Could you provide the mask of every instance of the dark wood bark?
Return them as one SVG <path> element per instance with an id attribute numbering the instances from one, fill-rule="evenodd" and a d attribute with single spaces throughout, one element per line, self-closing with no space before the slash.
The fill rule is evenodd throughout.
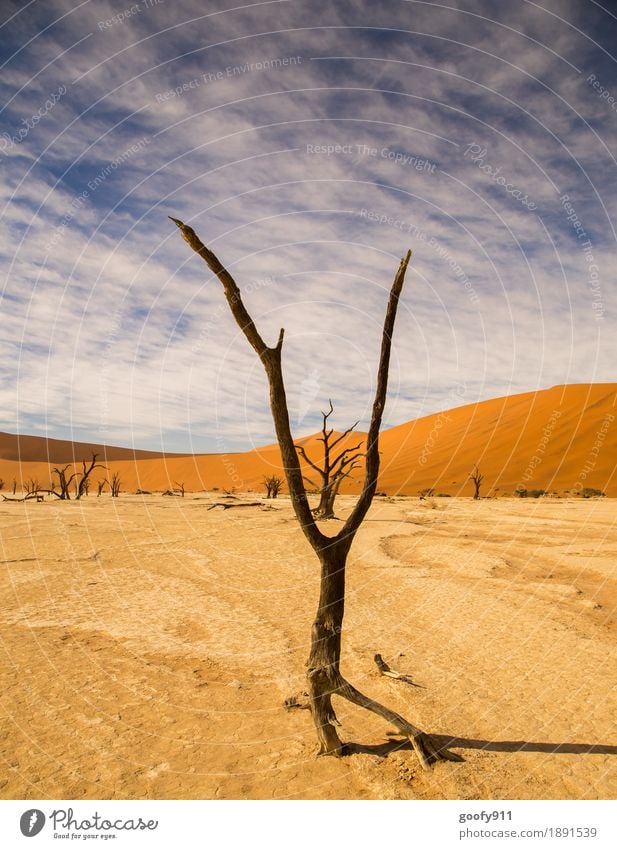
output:
<path id="1" fill-rule="evenodd" d="M 474 499 L 477 500 L 480 498 L 480 488 L 484 477 L 479 471 L 477 465 L 470 476 L 470 478 L 474 484 Z"/>
<path id="2" fill-rule="evenodd" d="M 341 642 L 345 600 L 345 568 L 349 545 L 345 539 L 318 551 L 321 568 L 320 592 L 317 610 L 311 633 L 311 646 L 307 666 L 307 673 L 310 702 L 320 748 L 318 754 L 323 755 L 328 754 L 341 755 L 345 751 L 336 729 L 336 718 L 331 702 L 332 696 L 339 692 L 341 679 L 340 666 Z"/>
<path id="3" fill-rule="evenodd" d="M 262 502 L 248 502 L 236 503 L 216 502 L 206 509 L 211 510 L 217 507 L 220 507 L 225 510 L 236 508 L 240 508 L 253 507 L 257 506 L 260 507 L 265 507 Z M 274 508 L 266 508 L 269 509 L 276 509 Z"/>
<path id="4" fill-rule="evenodd" d="M 82 461 L 82 476 L 79 482 L 76 498 L 78 500 L 88 493 L 89 479 L 91 473 L 96 468 L 106 469 L 106 467 L 101 464 L 97 464 L 96 462 L 98 455 L 92 451 L 92 456 L 90 464 L 87 468 L 86 465 L 86 461 Z"/>
<path id="5" fill-rule="evenodd" d="M 268 499 L 277 499 L 283 485 L 283 479 L 275 475 L 270 475 L 263 478 L 264 485 L 266 486 L 267 496 Z"/>
<path id="6" fill-rule="evenodd" d="M 328 420 L 334 409 L 330 399 L 328 412 L 322 411 L 323 422 L 322 427 L 322 436 L 317 438 L 323 445 L 323 456 L 320 464 L 311 459 L 303 446 L 297 445 L 296 448 L 302 458 L 308 465 L 320 477 L 320 482 L 317 488 L 320 494 L 320 500 L 318 506 L 312 511 L 315 518 L 320 519 L 335 519 L 334 504 L 342 482 L 359 464 L 359 458 L 364 456 L 359 450 L 363 442 L 334 454 L 334 450 L 358 425 L 358 421 L 337 437 L 333 439 L 334 430 L 328 428 Z M 311 483 L 313 482 L 305 474 L 304 479 Z"/>
<path id="7" fill-rule="evenodd" d="M 192 228 L 177 219 L 172 218 L 187 243 L 206 263 L 222 284 L 231 311 L 238 325 L 262 362 L 269 382 L 271 410 L 293 507 L 303 532 L 319 558 L 321 569 L 319 602 L 312 628 L 310 653 L 307 661 L 309 698 L 319 744 L 319 754 L 341 755 L 345 748 L 338 735 L 336 715 L 332 705 L 332 696 L 342 697 L 383 717 L 409 738 L 423 767 L 427 767 L 431 759 L 437 760 L 448 756 L 437 751 L 430 737 L 394 712 L 362 695 L 342 677 L 340 670 L 341 642 L 345 600 L 345 566 L 350 547 L 374 497 L 379 469 L 379 433 L 385 404 L 392 337 L 398 304 L 411 252 L 402 259 L 391 289 L 385 318 L 377 377 L 377 384 L 367 442 L 365 477 L 362 491 L 351 514 L 337 535 L 330 537 L 322 533 L 309 506 L 297 450 L 291 432 L 281 361 L 284 331 L 280 331 L 277 343 L 273 348 L 267 346 L 243 304 L 240 291 L 232 277 L 212 252 L 201 241 Z"/>
<path id="8" fill-rule="evenodd" d="M 52 474 L 56 474 L 58 477 L 58 483 L 60 490 L 59 496 L 61 500 L 70 500 L 70 492 L 69 488 L 77 473 L 75 472 L 67 478 L 67 471 L 69 468 L 70 464 L 68 464 L 62 469 L 56 467 L 52 470 Z"/>
<path id="9" fill-rule="evenodd" d="M 119 473 L 114 473 L 112 477 L 111 481 L 107 481 L 110 487 L 112 497 L 118 497 L 119 495 L 122 483 Z"/>

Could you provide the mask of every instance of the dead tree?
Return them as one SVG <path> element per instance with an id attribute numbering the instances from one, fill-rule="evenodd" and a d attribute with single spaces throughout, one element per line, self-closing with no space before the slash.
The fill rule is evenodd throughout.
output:
<path id="1" fill-rule="evenodd" d="M 264 510 L 274 510 L 275 508 L 263 505 L 263 502 L 246 502 L 236 503 L 216 502 L 207 508 L 207 511 L 220 507 L 224 510 L 251 507 L 260 507 Z"/>
<path id="2" fill-rule="evenodd" d="M 181 496 L 183 499 L 185 495 L 185 486 L 184 482 L 179 483 L 175 481 L 175 485 L 179 488 Z"/>
<path id="3" fill-rule="evenodd" d="M 302 531 L 318 556 L 321 566 L 320 595 L 312 632 L 307 676 L 311 710 L 322 755 L 340 755 L 346 752 L 336 728 L 337 720 L 332 704 L 332 696 L 341 697 L 382 717 L 410 740 L 423 768 L 427 768 L 432 760 L 457 758 L 430 736 L 393 711 L 361 693 L 344 678 L 340 671 L 341 639 L 345 597 L 345 566 L 350 547 L 370 507 L 376 490 L 379 465 L 378 439 L 386 397 L 392 336 L 398 304 L 411 252 L 401 261 L 392 286 L 384 323 L 375 397 L 366 444 L 364 484 L 356 505 L 338 533 L 329 537 L 320 530 L 309 506 L 298 456 L 291 432 L 282 368 L 283 328 L 274 347 L 269 347 L 262 338 L 244 304 L 237 283 L 215 255 L 201 241 L 192 229 L 176 219 L 172 219 L 186 242 L 205 262 L 221 283 L 232 315 L 261 361 L 269 381 L 271 410 L 293 507 Z"/>
<path id="4" fill-rule="evenodd" d="M 68 464 L 62 469 L 55 467 L 52 471 L 52 476 L 54 474 L 58 476 L 59 496 L 61 500 L 70 500 L 70 492 L 69 488 L 77 473 L 73 472 L 67 479 L 67 471 L 69 468 L 70 464 Z M 51 489 L 55 490 L 55 486 Z"/>
<path id="5" fill-rule="evenodd" d="M 97 497 L 100 497 L 103 491 L 106 484 L 107 484 L 107 479 L 100 481 L 97 484 Z"/>
<path id="6" fill-rule="evenodd" d="M 86 468 L 86 461 L 82 461 L 82 465 L 83 469 L 81 478 L 78 485 L 78 489 L 76 497 L 79 500 L 83 495 L 87 495 L 89 491 L 89 479 L 90 475 L 95 468 L 106 469 L 102 464 L 97 464 L 96 462 L 98 455 L 94 452 L 92 452 L 92 458 L 89 466 Z"/>
<path id="7" fill-rule="evenodd" d="M 15 495 L 17 486 L 17 482 L 15 478 L 13 479 L 12 488 L 12 494 Z"/>
<path id="8" fill-rule="evenodd" d="M 41 488 L 40 483 L 35 478 L 31 478 L 23 484 L 27 495 L 36 495 Z"/>
<path id="9" fill-rule="evenodd" d="M 474 484 L 475 491 L 473 496 L 476 501 L 480 498 L 480 487 L 484 478 L 484 477 L 479 471 L 476 465 L 470 476 L 470 479 Z"/>
<path id="10" fill-rule="evenodd" d="M 364 456 L 359 450 L 363 441 L 352 447 L 343 450 L 333 457 L 333 450 L 357 427 L 358 421 L 336 438 L 332 439 L 334 431 L 327 426 L 328 420 L 334 409 L 330 399 L 328 413 L 322 411 L 323 422 L 322 429 L 322 436 L 317 439 L 323 443 L 323 460 L 321 466 L 311 460 L 302 446 L 296 445 L 296 449 L 308 465 L 320 475 L 321 483 L 316 487 L 320 493 L 320 503 L 313 511 L 314 518 L 329 519 L 335 519 L 334 503 L 342 482 L 359 464 L 360 458 Z M 305 475 L 304 479 L 314 487 L 315 483 Z"/>
<path id="11" fill-rule="evenodd" d="M 271 475 L 269 476 L 264 476 L 263 481 L 267 491 L 267 498 L 276 499 L 283 485 L 283 479 L 275 475 Z"/>
<path id="12" fill-rule="evenodd" d="M 111 497 L 118 497 L 120 491 L 121 483 L 121 479 L 119 473 L 115 472 L 113 475 L 111 481 L 105 481 L 109 484 L 111 491 Z"/>
<path id="13" fill-rule="evenodd" d="M 3 479 L 0 479 L 0 492 L 4 487 L 4 483 L 5 483 Z"/>

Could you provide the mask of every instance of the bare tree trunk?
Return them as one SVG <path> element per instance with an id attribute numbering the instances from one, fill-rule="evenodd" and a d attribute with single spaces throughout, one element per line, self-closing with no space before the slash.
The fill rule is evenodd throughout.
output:
<path id="1" fill-rule="evenodd" d="M 307 667 L 308 687 L 312 714 L 320 746 L 319 754 L 343 754 L 343 747 L 335 727 L 336 717 L 330 698 L 339 690 L 340 676 L 341 638 L 344 613 L 345 585 L 345 566 L 349 545 L 338 543 L 324 548 L 318 552 L 321 567 L 320 593 L 317 611 L 311 632 L 311 646 Z"/>
<path id="2" fill-rule="evenodd" d="M 478 466 L 474 467 L 474 468 L 470 477 L 474 485 L 474 499 L 479 501 L 480 497 L 480 488 L 484 477 L 479 471 Z"/>
<path id="3" fill-rule="evenodd" d="M 70 492 L 69 487 L 76 475 L 76 473 L 71 474 L 69 478 L 66 477 L 70 464 L 67 464 L 63 469 L 55 468 L 52 470 L 52 474 L 56 474 L 58 477 L 60 492 L 59 496 L 61 500 L 70 500 Z"/>
<path id="4" fill-rule="evenodd" d="M 334 510 L 335 501 L 339 492 L 341 484 L 347 474 L 343 474 L 330 481 L 329 485 L 321 491 L 320 501 L 318 506 L 314 512 L 315 517 L 321 519 L 335 519 L 336 517 Z"/>
<path id="5" fill-rule="evenodd" d="M 334 499 L 332 496 L 331 487 L 322 488 L 320 496 L 320 500 L 318 505 L 314 512 L 315 518 L 326 519 L 330 519 L 335 518 L 334 509 Z"/>
<path id="6" fill-rule="evenodd" d="M 83 472 L 82 473 L 82 477 L 77 488 L 76 499 L 81 499 L 83 495 L 87 495 L 89 491 L 89 479 L 92 472 L 95 468 L 106 469 L 103 465 L 95 463 L 99 454 L 92 452 L 92 459 L 89 467 L 86 467 L 86 462 L 82 461 Z"/>

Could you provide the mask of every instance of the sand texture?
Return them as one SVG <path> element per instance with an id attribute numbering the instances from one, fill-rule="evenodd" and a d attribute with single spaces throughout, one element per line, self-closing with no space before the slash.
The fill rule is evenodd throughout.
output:
<path id="1" fill-rule="evenodd" d="M 615 504 L 611 499 L 377 499 L 350 553 L 342 670 L 354 685 L 427 730 L 453 740 L 451 749 L 465 759 L 423 772 L 413 754 L 382 720 L 335 698 L 343 739 L 356 745 L 354 755 L 340 759 L 315 758 L 316 742 L 308 711 L 283 709 L 284 698 L 302 689 L 310 629 L 318 592 L 318 567 L 284 496 L 264 507 L 207 510 L 219 494 L 206 493 L 178 498 L 92 495 L 81 501 L 0 504 L 2 683 L 0 731 L 0 795 L 4 798 L 325 798 L 592 799 L 617 797 L 617 710 L 615 620 L 617 546 Z M 375 651 L 422 687 L 381 677 L 373 662 Z M 344 495 L 337 506 L 344 517 L 354 500 Z"/>

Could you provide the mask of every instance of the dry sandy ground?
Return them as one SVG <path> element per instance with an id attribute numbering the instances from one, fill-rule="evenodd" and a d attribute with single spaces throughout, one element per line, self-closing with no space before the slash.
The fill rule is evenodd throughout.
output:
<path id="1" fill-rule="evenodd" d="M 154 497 L 87 498 L 83 502 L 7 503 L 0 505 L 2 580 L 2 688 L 0 730 L 0 795 L 4 798 L 493 798 L 617 798 L 615 602 L 617 583 L 616 501 L 557 500 L 378 499 L 357 539 L 350 558 L 342 670 L 355 685 L 429 731 L 455 738 L 451 748 L 465 759 L 460 763 L 441 763 L 427 773 L 380 719 L 337 699 L 342 738 L 357 744 L 357 752 L 343 759 L 317 758 L 309 712 L 283 710 L 283 699 L 302 688 L 308 637 L 318 591 L 317 565 L 284 498 L 273 509 L 206 510 L 214 495 L 176 499 Z M 425 688 L 380 677 L 372 660 L 375 651 Z M 339 505 L 343 516 L 353 500 L 346 496 Z"/>

